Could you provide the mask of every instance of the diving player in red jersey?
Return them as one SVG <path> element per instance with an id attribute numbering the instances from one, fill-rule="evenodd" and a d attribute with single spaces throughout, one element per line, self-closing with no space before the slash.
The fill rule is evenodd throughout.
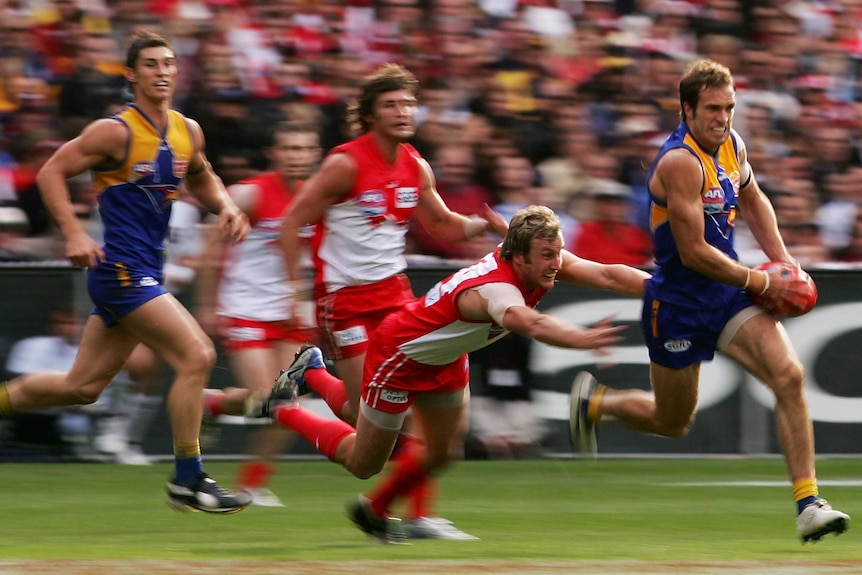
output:
<path id="1" fill-rule="evenodd" d="M 315 297 L 318 323 L 327 350 L 344 382 L 322 375 L 309 377 L 308 386 L 326 400 L 337 416 L 354 424 L 359 407 L 360 386 L 369 337 L 384 317 L 415 297 L 405 275 L 405 238 L 410 218 L 415 216 L 433 236 L 450 241 L 464 240 L 491 231 L 504 236 L 507 223 L 488 207 L 480 216 L 464 216 L 449 210 L 436 191 L 433 173 L 427 161 L 407 142 L 416 133 L 417 83 L 411 72 L 396 64 L 385 64 L 364 80 L 358 104 L 350 110 L 350 119 L 362 135 L 330 151 L 318 172 L 306 183 L 285 218 L 282 237 L 287 275 L 294 279 L 300 277 L 299 252 L 299 229 L 308 224 L 317 224 L 314 241 Z M 413 488 L 413 503 L 408 513 L 413 516 L 416 536 L 453 539 L 470 537 L 432 515 L 433 483 Z M 399 478 L 402 460 L 415 457 L 416 452 L 409 439 L 396 456 L 391 473 L 369 497 L 386 502 L 407 494 Z"/>
<path id="2" fill-rule="evenodd" d="M 279 380 L 263 412 L 282 425 L 298 432 L 322 453 L 361 479 L 371 477 L 382 469 L 393 448 L 409 408 L 425 442 L 414 459 L 402 462 L 402 480 L 406 486 L 422 483 L 429 475 L 436 474 L 460 455 L 463 445 L 458 433 L 469 413 L 469 352 L 484 348 L 511 331 L 557 347 L 600 350 L 619 341 L 621 326 L 612 326 L 606 318 L 590 328 L 581 328 L 534 309 L 544 294 L 560 281 L 614 291 L 631 296 L 642 296 L 648 273 L 623 265 L 606 265 L 579 258 L 564 249 L 559 220 L 550 208 L 532 205 L 515 213 L 503 243 L 492 253 L 447 278 L 382 321 L 370 338 L 362 383 L 359 418 L 355 428 L 340 420 L 323 419 L 292 401 L 295 389 L 325 371 L 319 348 L 309 346 Z M 376 500 L 362 496 L 348 510 L 350 517 L 362 530 L 386 542 L 399 542 L 399 529 Z"/>
<path id="3" fill-rule="evenodd" d="M 176 371 L 167 402 L 174 442 L 175 474 L 167 483 L 168 503 L 177 510 L 198 510 L 215 513 L 234 513 L 248 507 L 250 496 L 225 490 L 203 471 L 199 441 L 202 407 L 200 398 L 216 358 L 214 346 L 191 314 L 162 285 L 163 248 L 172 205 L 182 184 L 218 217 L 219 229 L 234 242 L 242 241 L 250 230 L 247 218 L 232 201 L 206 158 L 203 132 L 198 124 L 170 108 L 178 74 L 174 50 L 163 37 L 148 32 L 135 36 L 127 52 L 126 76 L 135 101 L 115 116 L 90 123 L 79 136 L 60 147 L 37 174 L 37 181 L 46 205 L 65 239 L 65 255 L 74 265 L 88 268 L 87 285 L 95 307 L 86 324 L 76 360 L 69 373 L 34 373 L 0 384 L 0 416 L 7 417 L 19 411 L 95 402 L 139 343 L 145 343 Z M 92 169 L 104 228 L 104 247 L 97 245 L 83 229 L 72 209 L 66 179 Z"/>
<path id="4" fill-rule="evenodd" d="M 646 290 L 641 323 L 650 358 L 652 393 L 637 389 L 613 390 L 601 385 L 586 371 L 576 376 L 571 395 L 571 426 L 574 443 L 587 455 L 595 452 L 594 423 L 609 415 L 643 432 L 669 437 L 683 437 L 695 420 L 701 362 L 711 360 L 718 349 L 770 388 L 776 398 L 775 415 L 777 439 L 784 455 L 797 508 L 797 532 L 803 541 L 818 540 L 828 532 L 841 533 L 849 527 L 849 515 L 833 509 L 817 493 L 813 429 L 804 393 L 805 371 L 781 323 L 754 304 L 746 289 L 776 300 L 798 298 L 806 286 L 776 272 L 757 271 L 739 263 L 733 243 L 734 222 L 738 208 L 769 260 L 798 265 L 789 254 L 780 235 L 773 207 L 754 177 L 743 140 L 731 127 L 736 103 L 734 82 L 730 70 L 714 61 L 700 60 L 691 64 L 680 81 L 681 122 L 655 158 L 647 179 L 651 200 L 651 224 L 657 264 Z"/>

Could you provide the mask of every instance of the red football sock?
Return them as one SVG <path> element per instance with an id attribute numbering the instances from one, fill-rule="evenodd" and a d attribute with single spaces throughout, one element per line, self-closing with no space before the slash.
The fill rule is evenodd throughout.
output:
<path id="1" fill-rule="evenodd" d="M 433 503 L 437 493 L 437 484 L 433 477 L 429 476 L 423 482 L 417 485 L 404 495 L 409 499 L 408 518 L 429 517 L 434 517 L 434 511 Z"/>
<path id="2" fill-rule="evenodd" d="M 411 441 L 404 444 L 392 460 L 388 471 L 381 481 L 366 495 L 370 501 L 370 508 L 379 516 L 384 517 L 389 515 L 389 510 L 396 497 L 409 491 L 424 483 L 428 476 L 428 472 L 424 465 L 424 444 L 418 441 Z"/>
<path id="3" fill-rule="evenodd" d="M 214 418 L 225 414 L 224 406 L 224 402 L 226 395 L 222 392 L 217 392 L 215 393 L 208 393 L 203 396 L 203 403 L 204 411 L 209 414 L 210 417 Z"/>
<path id="4" fill-rule="evenodd" d="M 343 406 L 348 401 L 347 394 L 343 381 L 335 376 L 325 369 L 308 369 L 304 376 L 307 386 L 321 397 L 327 404 L 336 416 L 341 418 Z"/>
<path id="5" fill-rule="evenodd" d="M 297 432 L 322 454 L 332 461 L 334 460 L 336 449 L 347 436 L 355 433 L 355 429 L 350 425 L 339 419 L 334 420 L 321 417 L 300 406 L 290 405 L 284 405 L 276 408 L 274 419 L 281 425 Z"/>
<path id="6" fill-rule="evenodd" d="M 244 462 L 240 467 L 237 477 L 237 485 L 244 487 L 255 488 L 267 485 L 275 470 L 274 465 L 266 462 L 258 461 Z"/>

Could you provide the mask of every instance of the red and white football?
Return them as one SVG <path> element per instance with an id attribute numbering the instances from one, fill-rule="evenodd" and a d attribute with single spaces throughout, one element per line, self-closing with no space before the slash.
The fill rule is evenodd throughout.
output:
<path id="1" fill-rule="evenodd" d="M 795 317 L 805 314 L 813 308 L 818 298 L 818 291 L 816 285 L 810 275 L 800 268 L 783 262 L 767 262 L 756 267 L 755 269 L 771 272 L 779 269 L 780 276 L 798 280 L 800 290 L 792 296 L 778 299 L 764 297 L 753 291 L 747 291 L 754 302 L 775 317 Z"/>

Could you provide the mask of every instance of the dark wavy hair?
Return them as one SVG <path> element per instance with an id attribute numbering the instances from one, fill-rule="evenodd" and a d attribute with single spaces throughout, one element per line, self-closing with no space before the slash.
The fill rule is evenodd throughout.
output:
<path id="1" fill-rule="evenodd" d="M 374 72 L 364 79 L 361 86 L 361 92 L 358 102 L 347 109 L 347 120 L 349 125 L 360 134 L 366 133 L 371 128 L 366 118 L 373 114 L 375 102 L 381 94 L 399 90 L 408 90 L 414 98 L 418 94 L 418 82 L 413 74 L 405 68 L 395 63 L 388 63 L 381 66 Z"/>

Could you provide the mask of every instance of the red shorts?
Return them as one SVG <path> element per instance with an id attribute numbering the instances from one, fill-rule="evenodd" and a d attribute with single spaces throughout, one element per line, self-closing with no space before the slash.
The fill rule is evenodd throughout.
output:
<path id="1" fill-rule="evenodd" d="M 316 343 L 319 338 L 318 329 L 302 325 L 290 320 L 283 321 L 267 322 L 235 318 L 222 318 L 223 323 L 220 329 L 221 338 L 227 354 L 232 355 L 243 349 L 263 348 L 268 349 L 274 348 L 277 341 L 285 341 L 299 343 Z"/>
<path id="2" fill-rule="evenodd" d="M 368 337 L 388 314 L 398 309 L 415 298 L 408 279 L 405 275 L 399 274 L 390 278 L 372 284 L 345 287 L 317 299 L 316 304 L 317 321 L 330 358 L 335 359 L 344 359 L 364 354 L 368 349 Z"/>
<path id="3" fill-rule="evenodd" d="M 375 345 L 370 347 L 365 362 L 361 395 L 364 403 L 372 409 L 389 413 L 402 413 L 407 411 L 416 398 L 417 394 L 439 394 L 441 398 L 467 388 L 469 383 L 469 362 L 466 354 L 454 362 L 444 365 L 427 365 L 409 359 L 397 350 L 392 353 L 386 354 L 385 346 Z M 445 400 L 447 408 L 451 400 Z M 429 399 L 429 405 L 433 405 L 433 399 Z"/>

